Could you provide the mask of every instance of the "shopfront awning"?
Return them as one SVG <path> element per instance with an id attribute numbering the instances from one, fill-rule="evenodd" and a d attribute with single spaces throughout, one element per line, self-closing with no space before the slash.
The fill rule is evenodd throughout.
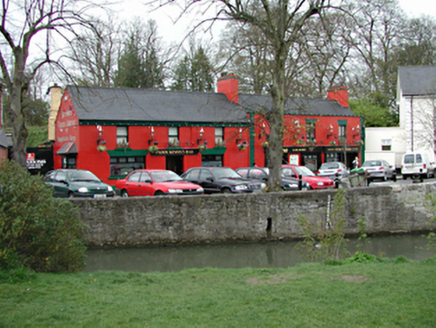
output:
<path id="1" fill-rule="evenodd" d="M 74 142 L 70 142 L 63 145 L 56 153 L 56 155 L 66 156 L 67 155 L 76 155 L 77 153 L 77 148 Z"/>

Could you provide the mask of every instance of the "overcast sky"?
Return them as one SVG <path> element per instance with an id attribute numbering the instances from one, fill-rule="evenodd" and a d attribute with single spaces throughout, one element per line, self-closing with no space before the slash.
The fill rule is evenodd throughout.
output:
<path id="1" fill-rule="evenodd" d="M 150 11 L 149 7 L 143 6 L 148 0 L 125 0 L 126 5 L 120 7 L 118 14 L 128 22 L 135 16 L 139 16 L 147 20 L 154 19 L 158 24 L 158 32 L 165 43 L 178 42 L 186 35 L 194 25 L 200 21 L 201 17 L 195 16 L 184 16 L 176 22 L 181 9 L 177 4 L 178 1 L 174 1 L 171 5 L 165 7 L 154 11 Z M 436 0 L 399 0 L 400 5 L 405 12 L 411 17 L 418 17 L 424 14 L 436 17 Z M 197 37 L 203 37 L 207 40 L 214 38 L 218 39 L 219 35 L 219 30 L 223 28 L 224 22 L 216 24 L 219 27 L 214 34 L 209 34 L 198 33 Z M 179 2 L 184 3 L 184 1 Z"/>

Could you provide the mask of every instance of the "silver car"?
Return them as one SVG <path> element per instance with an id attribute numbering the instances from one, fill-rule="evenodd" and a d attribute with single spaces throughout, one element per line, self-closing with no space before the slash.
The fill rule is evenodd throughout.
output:
<path id="1" fill-rule="evenodd" d="M 327 162 L 322 164 L 318 171 L 318 176 L 327 177 L 332 179 L 336 181 L 340 181 L 345 177 L 349 175 L 349 171 L 347 167 L 341 162 Z"/>
<path id="2" fill-rule="evenodd" d="M 369 180 L 380 179 L 386 181 L 389 179 L 396 181 L 396 172 L 394 167 L 384 160 L 367 160 L 362 164 L 362 168 L 367 172 Z"/>

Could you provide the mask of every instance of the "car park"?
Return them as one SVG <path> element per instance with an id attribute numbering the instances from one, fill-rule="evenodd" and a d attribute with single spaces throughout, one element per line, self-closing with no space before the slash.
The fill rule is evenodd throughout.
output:
<path id="1" fill-rule="evenodd" d="M 336 181 L 340 181 L 345 177 L 349 175 L 349 171 L 345 164 L 341 162 L 326 162 L 321 165 L 317 173 L 318 177 L 319 176 L 330 178 Z"/>
<path id="2" fill-rule="evenodd" d="M 261 180 L 268 181 L 269 177 L 269 168 L 265 167 L 246 167 L 244 168 L 239 168 L 235 170 L 238 173 L 243 177 L 248 179 Z M 295 191 L 302 190 L 306 190 L 311 189 L 309 185 L 306 181 L 302 181 L 300 188 L 299 184 L 299 180 L 294 178 L 287 178 L 282 175 L 281 186 L 282 190 L 287 191 Z"/>
<path id="3" fill-rule="evenodd" d="M 110 185 L 104 183 L 90 171 L 74 169 L 60 169 L 47 172 L 43 179 L 45 183 L 53 187 L 53 197 L 65 198 L 80 197 L 97 198 L 114 197 L 115 193 L 113 189 Z"/>
<path id="4" fill-rule="evenodd" d="M 247 193 L 260 192 L 266 188 L 266 183 L 262 180 L 253 180 L 244 178 L 231 168 L 227 167 L 195 167 L 189 169 L 184 173 L 181 176 L 184 180 L 201 185 L 203 187 L 206 194 L 223 193 Z"/>
<path id="5" fill-rule="evenodd" d="M 196 195 L 203 194 L 204 192 L 203 188 L 196 184 L 185 181 L 173 171 L 167 170 L 142 169 L 133 171 L 123 179 L 117 180 L 116 185 L 116 192 L 122 197 L 152 196 L 165 195 Z"/>
<path id="6" fill-rule="evenodd" d="M 390 165 L 387 161 L 379 159 L 381 160 L 367 160 L 362 164 L 361 168 L 363 168 L 367 174 L 368 182 L 373 180 L 378 179 L 385 181 L 390 180 L 396 181 L 396 173 L 394 165 Z"/>
<path id="7" fill-rule="evenodd" d="M 336 187 L 334 180 L 326 177 L 318 176 L 315 173 L 305 166 L 295 165 L 282 165 L 282 173 L 286 178 L 289 177 L 299 179 L 305 181 L 310 185 L 310 189 L 316 190 L 334 188 Z"/>

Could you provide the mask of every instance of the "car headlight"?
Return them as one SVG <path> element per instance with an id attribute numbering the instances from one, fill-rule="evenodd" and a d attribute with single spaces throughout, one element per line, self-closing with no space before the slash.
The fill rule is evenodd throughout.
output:
<path id="1" fill-rule="evenodd" d="M 317 185 L 322 186 L 325 184 L 322 182 L 318 182 Z"/>
<path id="2" fill-rule="evenodd" d="M 171 193 L 181 193 L 184 191 L 181 189 L 168 189 L 168 192 Z"/>
<path id="3" fill-rule="evenodd" d="M 78 192 L 83 193 L 87 193 L 88 192 L 88 188 L 84 187 L 82 187 L 78 189 Z"/>
<path id="4" fill-rule="evenodd" d="M 200 193 L 204 192 L 204 189 L 203 188 L 199 188 L 198 187 L 197 192 L 202 192 Z"/>
<path id="5" fill-rule="evenodd" d="M 113 192 L 113 188 L 110 186 L 108 186 L 107 190 L 108 188 L 108 192 Z"/>
<path id="6" fill-rule="evenodd" d="M 244 185 L 238 185 L 233 188 L 236 190 L 244 190 L 248 189 L 248 186 Z"/>
<path id="7" fill-rule="evenodd" d="M 265 183 L 261 183 L 261 189 L 265 189 L 267 185 Z"/>

